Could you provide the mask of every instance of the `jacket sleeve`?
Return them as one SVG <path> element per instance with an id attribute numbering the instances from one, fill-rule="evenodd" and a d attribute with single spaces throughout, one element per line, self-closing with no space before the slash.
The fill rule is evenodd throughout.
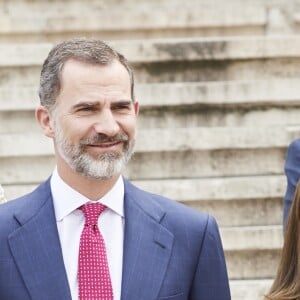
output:
<path id="1" fill-rule="evenodd" d="M 192 300 L 230 300 L 231 298 L 228 278 L 226 266 L 222 244 L 217 223 L 213 217 L 209 216 L 204 237 L 199 255 L 198 264 L 195 274 L 189 299 Z"/>
<path id="2" fill-rule="evenodd" d="M 287 186 L 286 193 L 284 199 L 284 203 L 283 224 L 285 225 L 287 220 L 290 208 L 293 198 L 296 187 L 298 182 L 300 178 L 300 139 L 297 139 L 290 144 L 287 151 L 285 165 L 285 171 L 287 182 Z"/>

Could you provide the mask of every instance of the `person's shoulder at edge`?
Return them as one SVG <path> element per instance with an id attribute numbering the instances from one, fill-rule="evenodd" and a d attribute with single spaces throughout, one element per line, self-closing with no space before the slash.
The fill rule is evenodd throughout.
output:
<path id="1" fill-rule="evenodd" d="M 29 205 L 31 213 L 40 209 L 43 205 L 44 201 L 41 199 L 36 199 L 39 201 L 35 201 L 36 197 L 33 195 L 36 195 L 36 192 L 43 192 L 47 191 L 47 180 L 29 193 L 26 194 L 19 197 L 0 204 L 0 221 L 1 231 L 5 225 L 9 227 L 12 223 L 10 222 L 17 223 L 13 216 L 20 212 L 24 212 L 28 209 Z M 47 199 L 48 194 L 44 194 L 46 197 L 43 199 Z"/>
<path id="2" fill-rule="evenodd" d="M 293 140 L 288 146 L 287 150 L 286 159 L 286 164 L 287 164 L 292 161 L 296 160 L 300 160 L 300 138 Z"/>
<path id="3" fill-rule="evenodd" d="M 285 198 L 290 200 L 293 196 L 296 185 L 300 177 L 300 139 L 296 139 L 290 143 L 287 149 L 286 156 L 285 167 L 284 165 L 285 172 L 287 179 L 288 184 L 286 193 Z"/>

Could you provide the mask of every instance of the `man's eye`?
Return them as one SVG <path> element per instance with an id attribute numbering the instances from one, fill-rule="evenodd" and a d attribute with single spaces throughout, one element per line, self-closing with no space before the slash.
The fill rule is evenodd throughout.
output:
<path id="1" fill-rule="evenodd" d="M 129 105 L 127 104 L 123 104 L 123 105 L 121 104 L 119 105 L 113 106 L 112 109 L 115 110 L 130 110 L 131 107 L 129 103 Z"/>
<path id="2" fill-rule="evenodd" d="M 129 106 L 123 105 L 124 106 L 119 106 L 115 108 L 121 110 L 125 109 L 129 109 Z"/>
<path id="3" fill-rule="evenodd" d="M 77 110 L 77 112 L 89 112 L 96 111 L 96 109 L 97 108 L 88 106 L 86 107 L 82 107 Z"/>

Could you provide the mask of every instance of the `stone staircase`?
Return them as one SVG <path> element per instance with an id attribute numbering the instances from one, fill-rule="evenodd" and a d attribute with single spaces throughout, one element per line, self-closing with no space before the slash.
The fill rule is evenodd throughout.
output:
<path id="1" fill-rule="evenodd" d="M 136 70 L 137 96 L 141 105 L 136 153 L 126 172 L 126 176 L 143 188 L 172 198 L 200 210 L 213 214 L 219 223 L 229 272 L 233 300 L 259 300 L 268 289 L 274 276 L 282 243 L 282 201 L 286 185 L 283 169 L 287 145 L 299 135 L 300 95 L 299 91 L 300 79 L 300 16 L 297 12 L 300 5 L 300 1 L 250 0 L 208 1 L 200 0 L 194 1 L 162 0 L 90 1 L 87 6 L 84 1 L 32 0 L 8 1 L 0 0 L 0 73 L 0 179 L 9 200 L 31 190 L 51 173 L 54 163 L 51 141 L 42 136 L 34 119 L 34 108 L 38 102 L 37 91 L 41 63 L 54 43 L 75 36 L 92 36 L 107 40 L 130 60 Z"/>

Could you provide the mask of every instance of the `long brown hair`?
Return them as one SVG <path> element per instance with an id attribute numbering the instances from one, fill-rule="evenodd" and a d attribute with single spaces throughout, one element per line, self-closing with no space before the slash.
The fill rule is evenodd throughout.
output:
<path id="1" fill-rule="evenodd" d="M 276 276 L 271 288 L 265 299 L 276 300 L 296 300 L 300 299 L 300 183 L 298 183 L 294 196 L 293 202 L 290 211 L 287 223 L 287 226 L 285 234 L 284 243 L 278 268 Z"/>

